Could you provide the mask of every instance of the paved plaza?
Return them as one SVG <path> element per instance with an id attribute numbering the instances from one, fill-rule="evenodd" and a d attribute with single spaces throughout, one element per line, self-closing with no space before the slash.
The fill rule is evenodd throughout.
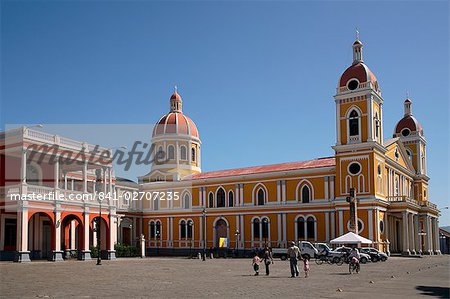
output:
<path id="1" fill-rule="evenodd" d="M 0 284 L 0 296 L 4 298 L 49 298 L 127 297 L 179 298 L 184 297 L 194 298 L 205 297 L 278 297 L 374 298 L 408 298 L 425 296 L 430 298 L 449 298 L 449 256 L 437 256 L 435 257 L 413 258 L 392 257 L 387 262 L 362 265 L 362 273 L 349 275 L 347 265 L 340 266 L 332 265 L 317 265 L 311 262 L 311 273 L 309 278 L 290 278 L 289 263 L 285 261 L 275 260 L 270 276 L 261 275 L 257 277 L 253 276 L 250 259 L 217 259 L 204 261 L 174 258 L 119 259 L 115 261 L 103 261 L 103 265 L 97 267 L 94 260 L 89 262 L 71 261 L 58 263 L 46 262 L 33 262 L 28 264 L 0 263 L 0 273 L 2 277 Z"/>

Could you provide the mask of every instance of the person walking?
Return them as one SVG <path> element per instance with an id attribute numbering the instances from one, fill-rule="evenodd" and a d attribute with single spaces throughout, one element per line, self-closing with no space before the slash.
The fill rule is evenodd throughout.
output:
<path id="1" fill-rule="evenodd" d="M 255 253 L 252 261 L 253 268 L 255 272 L 255 274 L 253 275 L 258 276 L 259 274 L 259 265 L 261 262 L 261 260 L 257 253 Z"/>
<path id="2" fill-rule="evenodd" d="M 265 266 L 266 274 L 267 275 L 271 274 L 270 273 L 270 268 L 269 270 L 270 264 L 273 264 L 273 256 L 271 248 L 269 246 L 265 245 L 263 257 Z"/>
<path id="3" fill-rule="evenodd" d="M 298 276 L 299 274 L 299 272 L 297 264 L 297 260 L 300 255 L 300 250 L 295 244 L 295 242 L 291 242 L 291 246 L 288 248 L 287 253 L 288 256 L 290 260 L 290 264 L 291 276 L 292 278 Z"/>
<path id="4" fill-rule="evenodd" d="M 309 275 L 310 268 L 309 261 L 309 260 L 306 256 L 303 260 L 304 266 L 305 277 L 306 279 Z"/>

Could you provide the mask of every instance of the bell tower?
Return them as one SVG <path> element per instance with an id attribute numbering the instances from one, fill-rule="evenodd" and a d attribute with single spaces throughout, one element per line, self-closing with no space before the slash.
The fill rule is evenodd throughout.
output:
<path id="1" fill-rule="evenodd" d="M 383 101 L 377 78 L 365 64 L 363 58 L 363 45 L 358 35 L 352 46 L 353 58 L 352 64 L 341 74 L 334 99 L 336 107 L 336 143 L 333 147 L 336 159 L 336 180 L 335 189 L 336 197 L 345 198 L 353 188 L 360 197 L 375 197 L 375 170 L 377 166 L 375 162 L 377 154 L 384 162 L 383 156 L 385 152 L 383 145 L 383 115 L 382 111 Z"/>

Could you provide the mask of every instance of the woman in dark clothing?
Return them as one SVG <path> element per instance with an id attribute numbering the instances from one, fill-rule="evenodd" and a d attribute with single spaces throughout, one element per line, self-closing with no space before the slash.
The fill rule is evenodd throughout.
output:
<path id="1" fill-rule="evenodd" d="M 271 248 L 266 245 L 264 249 L 263 258 L 265 266 L 266 271 L 266 275 L 269 275 L 270 271 L 269 267 L 271 263 L 272 265 L 273 263 L 273 256 Z"/>

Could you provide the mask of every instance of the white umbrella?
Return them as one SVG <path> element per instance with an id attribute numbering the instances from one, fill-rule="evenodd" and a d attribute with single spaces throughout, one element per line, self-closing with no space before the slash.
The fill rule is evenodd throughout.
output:
<path id="1" fill-rule="evenodd" d="M 360 236 L 352 232 L 349 232 L 341 236 L 330 241 L 331 244 L 370 244 L 374 243 L 370 240 Z"/>

